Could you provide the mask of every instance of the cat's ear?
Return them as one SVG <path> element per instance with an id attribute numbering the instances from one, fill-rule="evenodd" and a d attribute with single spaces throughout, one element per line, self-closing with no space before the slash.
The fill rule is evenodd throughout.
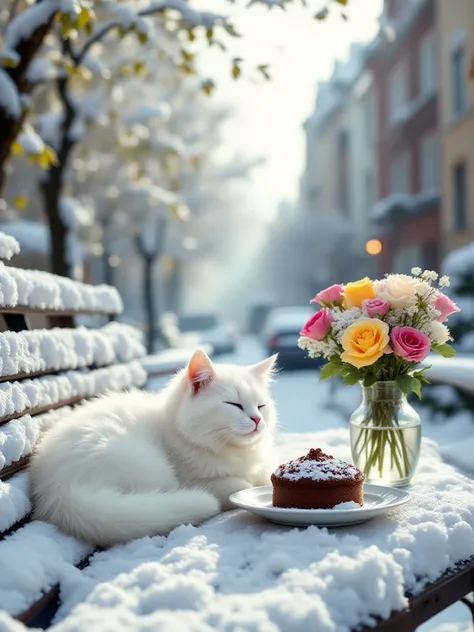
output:
<path id="1" fill-rule="evenodd" d="M 187 366 L 187 376 L 188 380 L 191 385 L 193 395 L 195 395 L 199 392 L 213 380 L 214 376 L 214 369 L 211 360 L 203 350 L 197 349 L 193 354 Z"/>
<path id="2" fill-rule="evenodd" d="M 278 354 L 274 354 L 268 358 L 256 364 L 250 366 L 249 369 L 252 374 L 258 378 L 269 380 L 275 368 L 275 364 L 278 356 Z"/>

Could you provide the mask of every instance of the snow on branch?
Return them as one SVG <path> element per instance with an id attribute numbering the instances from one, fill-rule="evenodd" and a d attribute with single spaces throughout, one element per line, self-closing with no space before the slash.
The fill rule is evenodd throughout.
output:
<path id="1" fill-rule="evenodd" d="M 15 84 L 6 72 L 0 67 L 0 108 L 4 109 L 9 117 L 16 120 L 20 118 L 22 111 L 21 100 Z"/>
<path id="2" fill-rule="evenodd" d="M 0 258 L 3 259 L 10 260 L 14 255 L 19 254 L 20 250 L 20 246 L 18 241 L 13 237 L 2 232 L 0 232 Z"/>
<path id="3" fill-rule="evenodd" d="M 102 367 L 119 362 L 126 362 L 145 356 L 145 350 L 140 331 L 128 325 L 119 323 L 109 323 L 104 328 L 92 329 L 81 327 L 74 329 L 59 328 L 18 332 L 4 332 L 0 334 L 0 376 L 4 377 L 46 371 L 61 371 L 86 368 L 88 366 Z"/>
<path id="4" fill-rule="evenodd" d="M 217 23 L 226 21 L 224 16 L 209 12 L 203 12 L 193 9 L 183 0 L 164 0 L 153 2 L 144 9 L 137 11 L 130 5 L 119 5 L 114 8 L 117 19 L 97 25 L 94 33 L 84 44 L 80 51 L 71 55 L 76 65 L 80 64 L 87 53 L 94 44 L 99 42 L 111 31 L 118 28 L 124 31 L 136 30 L 143 38 L 143 42 L 146 42 L 150 33 L 150 26 L 147 20 L 142 19 L 159 13 L 165 10 L 174 10 L 180 13 L 188 28 L 199 26 L 210 28 Z"/>
<path id="5" fill-rule="evenodd" d="M 65 310 L 93 312 L 108 314 L 120 313 L 123 308 L 123 303 L 116 288 L 105 285 L 94 286 L 85 284 L 38 270 L 24 270 L 6 266 L 0 263 L 0 306 L 10 307 L 27 306 L 42 309 Z"/>
<path id="6" fill-rule="evenodd" d="M 127 363 L 118 364 L 103 368 L 90 370 L 70 371 L 61 374 L 27 379 L 11 383 L 7 382 L 0 384 L 0 417 L 5 417 L 35 408 L 53 406 L 73 398 L 88 398 L 109 391 L 119 391 L 127 388 L 143 386 L 147 379 L 147 373 L 139 360 L 134 360 Z M 5 433 L 12 421 L 1 427 L 0 434 L 0 446 L 5 445 Z M 0 469 L 9 463 L 3 463 L 0 451 Z M 17 456 L 13 461 L 21 457 Z"/>
<path id="7" fill-rule="evenodd" d="M 59 4 L 58 0 L 43 0 L 38 2 L 17 14 L 9 24 L 4 37 L 4 48 L 8 51 L 15 51 L 19 46 L 23 40 L 29 39 L 36 30 L 43 25 L 47 24 L 53 15 L 59 8 Z"/>
<path id="8" fill-rule="evenodd" d="M 65 226 L 67 226 L 70 230 L 75 231 L 81 228 L 92 226 L 93 221 L 93 210 L 89 207 L 85 205 L 79 200 L 72 197 L 65 196 L 60 199 L 59 208 L 60 216 Z"/>

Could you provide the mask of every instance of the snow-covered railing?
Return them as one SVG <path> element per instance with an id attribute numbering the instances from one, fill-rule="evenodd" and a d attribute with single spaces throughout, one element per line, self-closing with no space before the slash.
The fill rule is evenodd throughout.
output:
<path id="1" fill-rule="evenodd" d="M 78 314 L 116 314 L 122 312 L 123 304 L 119 294 L 116 289 L 110 286 L 102 285 L 92 286 L 38 270 L 26 270 L 10 267 L 0 263 L 0 313 L 28 313 L 34 310 L 53 315 L 60 313 Z"/>
<path id="2" fill-rule="evenodd" d="M 17 240 L 13 237 L 4 233 L 0 232 L 0 259 L 4 259 L 8 260 L 20 252 L 20 246 Z"/>
<path id="3" fill-rule="evenodd" d="M 470 357 L 461 357 L 445 358 L 430 355 L 424 362 L 424 365 L 429 367 L 426 374 L 428 379 L 433 382 L 446 384 L 460 388 L 474 393 L 474 356 Z"/>
<path id="4" fill-rule="evenodd" d="M 30 414 L 38 414 L 59 406 L 68 405 L 110 390 L 116 391 L 133 386 L 142 386 L 146 382 L 147 374 L 140 361 L 136 360 L 130 362 L 93 370 L 85 369 L 13 382 L 7 382 L 0 384 L 0 426 L 26 412 Z"/>
<path id="5" fill-rule="evenodd" d="M 61 371 L 91 367 L 102 367 L 118 362 L 126 362 L 143 357 L 146 353 L 140 332 L 131 326 L 117 323 L 109 323 L 104 328 L 92 330 L 82 327 L 75 329 L 65 329 L 61 328 L 0 333 L 0 382 L 9 379 L 17 379 Z"/>

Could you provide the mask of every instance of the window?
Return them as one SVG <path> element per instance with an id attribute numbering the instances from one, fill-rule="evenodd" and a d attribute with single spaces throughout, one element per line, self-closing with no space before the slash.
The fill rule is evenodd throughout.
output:
<path id="1" fill-rule="evenodd" d="M 363 118 L 364 130 L 364 136 L 368 147 L 373 148 L 375 138 L 376 114 L 375 109 L 374 94 L 372 90 L 368 90 L 362 99 Z"/>
<path id="2" fill-rule="evenodd" d="M 411 246 L 406 246 L 396 250 L 393 261 L 393 271 L 400 274 L 406 274 L 410 275 L 412 267 L 423 267 L 424 262 L 423 259 L 423 246 L 413 245 Z"/>
<path id="3" fill-rule="evenodd" d="M 420 190 L 422 191 L 433 190 L 439 186 L 439 169 L 438 146 L 438 138 L 436 133 L 431 133 L 422 139 L 420 147 Z"/>
<path id="4" fill-rule="evenodd" d="M 430 95 L 435 91 L 437 84 L 436 41 L 434 32 L 430 32 L 421 40 L 418 52 L 418 70 L 419 92 L 420 95 Z"/>
<path id="5" fill-rule="evenodd" d="M 403 109 L 407 101 L 407 88 L 406 65 L 403 63 L 399 63 L 392 72 L 389 81 L 389 102 L 390 122 L 395 122 Z"/>
<path id="6" fill-rule="evenodd" d="M 406 101 L 406 82 L 405 69 L 403 64 L 399 64 L 393 71 L 389 79 L 389 108 L 390 120 L 393 122 L 396 118 L 400 110 L 404 105 Z"/>
<path id="7" fill-rule="evenodd" d="M 456 48 L 452 53 L 451 60 L 451 107 L 452 117 L 455 118 L 462 114 L 466 107 L 466 84 L 467 76 L 465 47 L 462 45 Z"/>
<path id="8" fill-rule="evenodd" d="M 409 178 L 410 174 L 409 163 L 409 155 L 407 151 L 405 151 L 392 159 L 390 170 L 390 189 L 392 194 L 406 194 L 410 192 L 410 183 Z"/>
<path id="9" fill-rule="evenodd" d="M 371 208 L 376 202 L 377 198 L 375 186 L 375 175 L 373 169 L 368 169 L 365 173 L 365 203 L 367 209 Z"/>
<path id="10" fill-rule="evenodd" d="M 453 170 L 453 195 L 454 217 L 454 224 L 456 229 L 461 230 L 468 227 L 467 204 L 467 188 L 466 167 L 466 163 L 458 163 Z"/>

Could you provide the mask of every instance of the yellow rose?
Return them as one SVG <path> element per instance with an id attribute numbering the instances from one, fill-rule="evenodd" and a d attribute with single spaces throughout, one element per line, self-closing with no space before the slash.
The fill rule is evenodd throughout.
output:
<path id="1" fill-rule="evenodd" d="M 367 277 L 355 282 L 348 283 L 345 287 L 343 298 L 345 308 L 362 307 L 362 300 L 375 298 L 375 293 L 372 281 Z"/>
<path id="2" fill-rule="evenodd" d="M 344 351 L 341 355 L 342 360 L 358 368 L 371 365 L 377 361 L 384 353 L 390 352 L 389 346 L 389 325 L 378 319 L 359 319 L 347 328 L 344 333 L 341 340 Z"/>

